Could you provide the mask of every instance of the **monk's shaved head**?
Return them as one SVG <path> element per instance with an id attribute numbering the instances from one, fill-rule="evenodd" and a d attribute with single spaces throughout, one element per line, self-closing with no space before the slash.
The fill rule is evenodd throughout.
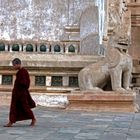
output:
<path id="1" fill-rule="evenodd" d="M 12 60 L 12 63 L 13 65 L 18 64 L 20 65 L 21 64 L 21 60 L 18 58 L 16 58 Z"/>

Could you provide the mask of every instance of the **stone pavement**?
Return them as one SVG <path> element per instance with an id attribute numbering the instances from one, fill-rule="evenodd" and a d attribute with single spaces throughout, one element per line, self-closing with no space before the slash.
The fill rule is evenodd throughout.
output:
<path id="1" fill-rule="evenodd" d="M 51 109 L 39 106 L 33 110 L 36 116 L 37 120 L 36 126 L 34 127 L 29 127 L 30 121 L 22 121 L 15 124 L 14 127 L 8 128 L 2 126 L 6 123 L 7 123 L 9 108 L 10 107 L 2 106 L 0 108 L 0 140 L 140 140 L 140 113 L 97 113 L 93 112 L 75 111 L 68 111 L 61 109 Z"/>

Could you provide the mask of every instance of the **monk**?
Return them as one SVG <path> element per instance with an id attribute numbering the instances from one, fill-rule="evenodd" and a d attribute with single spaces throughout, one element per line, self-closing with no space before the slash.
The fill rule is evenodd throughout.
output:
<path id="1" fill-rule="evenodd" d="M 36 105 L 29 92 L 30 81 L 29 74 L 27 70 L 21 66 L 21 60 L 18 58 L 16 58 L 12 61 L 13 67 L 16 71 L 17 69 L 16 78 L 14 84 L 14 86 L 12 92 L 12 96 L 10 108 L 9 117 L 9 122 L 4 126 L 7 127 L 12 127 L 15 122 L 25 120 L 31 119 L 31 123 L 30 126 L 34 126 L 36 122 L 36 119 L 31 109 L 35 107 L 36 107 Z"/>

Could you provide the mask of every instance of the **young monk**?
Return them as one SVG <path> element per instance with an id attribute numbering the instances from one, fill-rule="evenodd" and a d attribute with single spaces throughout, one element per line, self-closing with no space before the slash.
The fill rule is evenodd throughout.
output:
<path id="1" fill-rule="evenodd" d="M 32 120 L 30 126 L 34 126 L 36 122 L 35 116 L 34 115 L 31 109 L 32 108 L 36 107 L 36 105 L 31 96 L 29 92 L 30 81 L 29 74 L 27 70 L 21 66 L 21 60 L 18 58 L 16 58 L 12 61 L 13 67 L 16 71 L 17 69 L 16 78 L 14 84 L 14 86 L 12 92 L 12 97 L 11 101 L 9 117 L 9 122 L 4 126 L 7 127 L 12 127 L 15 122 L 20 121 L 30 119 Z"/>

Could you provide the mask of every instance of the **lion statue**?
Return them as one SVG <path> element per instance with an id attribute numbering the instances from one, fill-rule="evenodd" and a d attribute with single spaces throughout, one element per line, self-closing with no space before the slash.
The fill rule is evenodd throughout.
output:
<path id="1" fill-rule="evenodd" d="M 110 90 L 117 91 L 121 93 L 130 93 L 131 91 L 130 85 L 132 68 L 132 59 L 130 55 L 128 53 L 129 44 L 130 40 L 126 38 L 123 38 L 121 32 L 118 31 L 122 29 L 117 29 L 117 32 L 115 29 L 114 31 L 110 37 L 108 43 L 106 51 L 106 56 L 102 59 L 100 60 L 96 63 L 91 64 L 87 66 L 80 71 L 78 75 L 78 79 L 80 90 Z"/>
<path id="2" fill-rule="evenodd" d="M 106 49 L 106 54 L 104 58 L 100 60 L 96 63 L 91 64 L 87 66 L 80 71 L 78 75 L 78 79 L 80 90 L 99 90 L 101 91 L 106 90 L 117 91 L 121 93 L 132 93 L 132 91 L 130 87 L 131 76 L 132 68 L 132 59 L 130 55 L 128 53 L 128 48 L 130 47 L 131 37 L 131 15 L 130 11 L 126 8 L 125 1 L 123 1 L 124 6 L 123 4 L 122 8 L 118 7 L 115 6 L 118 4 L 110 4 L 112 7 L 109 8 L 109 27 L 111 27 L 111 33 L 109 37 Z M 118 3 L 118 1 L 115 2 Z"/>

